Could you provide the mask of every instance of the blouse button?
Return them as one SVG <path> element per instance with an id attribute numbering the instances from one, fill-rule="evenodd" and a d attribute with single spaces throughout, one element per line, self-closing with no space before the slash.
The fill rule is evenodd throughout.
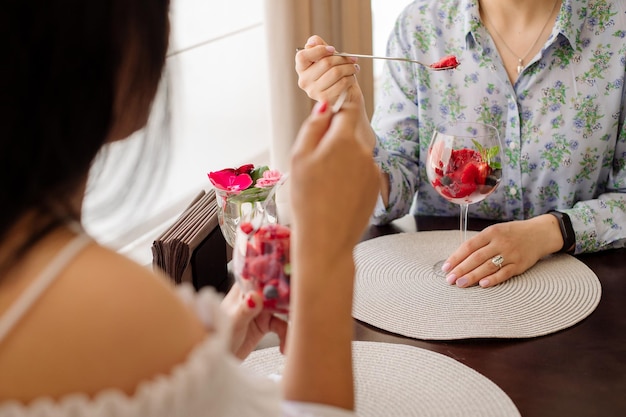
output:
<path id="1" fill-rule="evenodd" d="M 511 187 L 509 190 L 510 195 L 515 196 L 517 193 L 517 189 L 515 187 Z"/>
<path id="2" fill-rule="evenodd" d="M 509 148 L 512 150 L 516 149 L 517 147 L 516 143 L 514 142 L 510 142 L 509 144 Z"/>

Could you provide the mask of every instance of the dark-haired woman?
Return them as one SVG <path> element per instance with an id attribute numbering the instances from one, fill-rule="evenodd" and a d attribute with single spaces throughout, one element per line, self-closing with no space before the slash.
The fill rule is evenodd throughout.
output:
<path id="1" fill-rule="evenodd" d="M 375 203 L 377 171 L 366 148 L 355 139 L 357 108 L 349 104 L 334 116 L 325 102 L 318 105 L 303 126 L 293 152 L 292 181 L 293 235 L 292 328 L 287 336 L 287 323 L 262 310 L 258 294 L 243 294 L 236 285 L 223 300 L 207 288 L 198 293 L 187 287 L 172 288 L 167 280 L 93 241 L 81 227 L 81 207 L 89 170 L 98 152 L 110 142 L 122 140 L 145 125 L 163 70 L 168 37 L 168 0 L 135 0 L 47 1 L 11 2 L 2 9 L 2 28 L 8 31 L 4 45 L 9 64 L 2 78 L 2 99 L 11 104 L 1 112 L 0 171 L 3 180 L 0 195 L 0 416 L 300 416 L 353 416 L 354 400 L 351 362 L 353 247 L 358 241 Z M 287 356 L 282 384 L 247 374 L 239 365 L 266 332 L 277 332 Z"/>

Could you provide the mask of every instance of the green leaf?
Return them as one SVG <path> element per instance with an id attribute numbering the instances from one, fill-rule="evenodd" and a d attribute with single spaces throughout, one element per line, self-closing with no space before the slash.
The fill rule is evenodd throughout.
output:
<path id="1" fill-rule="evenodd" d="M 233 202 L 238 202 L 238 203 L 262 201 L 266 199 L 268 195 L 271 188 L 263 188 L 251 187 L 236 194 L 231 195 L 227 198 Z"/>
<path id="2" fill-rule="evenodd" d="M 492 160 L 497 156 L 500 150 L 498 145 L 488 148 L 483 147 L 479 142 L 474 139 L 471 140 L 481 156 L 482 160 L 488 164 L 492 169 L 502 169 L 501 163 Z"/>
<path id="3" fill-rule="evenodd" d="M 253 184 L 256 184 L 257 180 L 262 177 L 264 172 L 269 170 L 269 166 L 259 166 L 261 167 L 254 168 L 250 173 L 250 175 L 253 181 Z"/>
<path id="4" fill-rule="evenodd" d="M 472 139 L 472 141 L 474 145 L 478 151 L 481 156 L 482 158 L 484 154 L 484 148 L 479 142 L 474 139 Z"/>

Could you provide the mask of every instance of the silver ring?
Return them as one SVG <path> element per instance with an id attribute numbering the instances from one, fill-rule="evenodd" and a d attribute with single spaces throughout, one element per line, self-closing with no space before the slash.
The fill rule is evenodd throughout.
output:
<path id="1" fill-rule="evenodd" d="M 502 265 L 504 261 L 504 257 L 501 255 L 497 255 L 491 259 L 491 262 L 500 269 L 501 269 Z"/>

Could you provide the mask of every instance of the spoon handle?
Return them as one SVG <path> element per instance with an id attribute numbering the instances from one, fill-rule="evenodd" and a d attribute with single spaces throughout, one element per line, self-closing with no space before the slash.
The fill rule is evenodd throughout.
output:
<path id="1" fill-rule="evenodd" d="M 397 57 L 388 57 L 368 55 L 361 54 L 343 53 L 335 53 L 334 55 L 338 56 L 347 57 L 354 57 L 363 58 L 378 59 L 385 60 L 402 61 L 406 62 L 415 63 L 430 68 L 430 66 L 422 62 L 405 58 Z"/>
<path id="2" fill-rule="evenodd" d="M 362 54 L 357 54 L 341 52 L 335 52 L 334 55 L 344 57 L 351 57 L 364 58 L 385 60 L 398 61 L 413 63 L 420 65 L 430 70 L 434 71 L 438 71 L 452 69 L 456 68 L 456 66 L 435 67 L 416 60 L 412 60 L 407 58 L 395 57 L 378 56 Z M 296 48 L 296 52 L 303 50 L 304 48 L 300 47 Z"/>

